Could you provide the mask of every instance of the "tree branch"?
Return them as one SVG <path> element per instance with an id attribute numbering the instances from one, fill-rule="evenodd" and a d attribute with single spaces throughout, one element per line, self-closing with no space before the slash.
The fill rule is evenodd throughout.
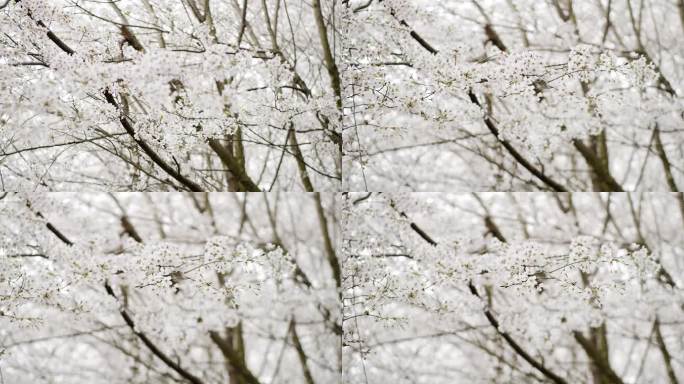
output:
<path id="1" fill-rule="evenodd" d="M 484 312 L 485 316 L 490 324 L 494 327 L 496 331 L 509 345 L 516 353 L 542 374 L 556 384 L 568 384 L 566 380 L 562 378 L 547 368 L 528 353 L 508 334 L 499 328 L 499 322 L 489 309 L 485 309 Z M 411 228 L 427 242 L 435 247 L 438 244 L 420 228 L 415 223 L 411 222 Z M 475 287 L 472 282 L 468 282 L 468 290 L 475 296 L 480 297 Z M 402 217 L 407 218 L 409 217 L 403 212 L 399 212 Z M 391 202 L 392 207 L 395 208 L 393 202 Z"/>
<path id="2" fill-rule="evenodd" d="M 298 357 L 303 370 L 303 374 L 305 378 L 307 384 L 315 384 L 314 380 L 307 363 L 308 358 L 304 351 L 299 337 L 296 330 L 296 324 L 294 316 L 290 322 L 289 328 L 293 344 L 297 352 Z"/>
<path id="3" fill-rule="evenodd" d="M 319 192 L 313 193 L 316 211 L 319 221 L 319 225 L 322 233 L 326 255 L 330 266 L 338 289 L 341 287 L 341 269 L 329 231 L 327 221 L 322 205 Z"/>
<path id="4" fill-rule="evenodd" d="M 605 192 L 624 192 L 624 190 L 620 184 L 614 179 L 607 168 L 603 166 L 601 161 L 592 150 L 588 147 L 579 139 L 574 139 L 573 144 L 583 157 L 587 163 L 596 174 L 606 185 L 610 189 Z"/>
<path id="5" fill-rule="evenodd" d="M 148 348 L 152 353 L 158 357 L 168 366 L 175 371 L 181 376 L 193 384 L 204 384 L 201 380 L 184 369 L 172 360 L 157 347 L 144 333 L 137 331 L 134 322 L 125 309 L 120 309 L 119 311 L 122 317 L 128 326 L 133 332 Z M 72 247 L 75 244 L 70 240 L 60 231 L 49 222 L 45 223 L 49 230 L 65 244 Z M 107 293 L 118 301 L 118 299 L 109 283 L 105 281 L 104 286 Z M 39 212 L 34 212 L 39 218 L 44 219 L 44 216 Z M 30 201 L 27 201 L 27 205 L 32 211 Z"/>
<path id="6" fill-rule="evenodd" d="M 567 381 L 554 373 L 547 368 L 541 363 L 536 360 L 530 355 L 507 333 L 501 330 L 498 320 L 494 316 L 489 309 L 485 309 L 484 313 L 489 323 L 494 327 L 497 332 L 509 345 L 514 351 L 532 366 L 545 376 L 555 383 L 558 384 L 567 384 Z M 469 291 L 475 296 L 480 297 L 480 296 L 472 282 L 468 282 Z"/>
<path id="7" fill-rule="evenodd" d="M 670 384 L 680 384 L 676 376 L 674 369 L 672 365 L 671 356 L 663 337 L 661 332 L 661 328 L 660 323 L 658 317 L 654 321 L 654 326 L 655 336 L 656 342 L 662 355 L 668 377 Z"/>
<path id="8" fill-rule="evenodd" d="M 596 367 L 600 369 L 602 374 L 613 384 L 624 384 L 622 380 L 613 370 L 601 355 L 601 354 L 595 347 L 592 342 L 582 335 L 582 333 L 574 330 L 573 335 L 575 339 L 582 347 L 585 351 L 587 355 L 592 361 Z"/>
<path id="9" fill-rule="evenodd" d="M 246 173 L 228 149 L 227 150 L 218 139 L 209 139 L 208 144 L 219 157 L 222 162 L 237 179 L 242 186 L 244 190 L 251 192 L 259 192 L 261 191 L 251 178 Z"/>
<path id="10" fill-rule="evenodd" d="M 659 127 L 657 123 L 655 124 L 654 132 L 655 147 L 662 164 L 668 186 L 673 193 L 674 191 L 679 206 L 681 217 L 684 224 L 684 193 L 680 192 L 679 188 L 676 183 L 672 171 L 671 164 L 661 140 Z"/>
<path id="11" fill-rule="evenodd" d="M 171 167 L 144 141 L 136 138 L 134 130 L 132 126 L 124 116 L 120 116 L 119 121 L 126 131 L 150 158 L 155 163 L 167 173 L 182 184 L 192 191 L 197 192 L 204 190 L 199 185 L 185 177 Z M 75 54 L 76 52 L 50 30 L 46 26 L 41 20 L 35 22 L 40 26 L 47 29 L 47 37 L 63 51 L 69 55 Z M 103 93 L 107 102 L 114 106 L 119 110 L 119 107 L 109 90 L 105 89 Z M 33 20 L 30 10 L 27 16 Z M 15 3 L 19 3 L 21 0 L 15 0 Z"/>
<path id="12" fill-rule="evenodd" d="M 556 192 L 568 192 L 567 188 L 563 186 L 559 183 L 552 179 L 534 166 L 526 159 L 507 141 L 500 138 L 498 129 L 489 117 L 485 116 L 484 120 L 485 124 L 489 130 L 504 147 L 515 160 L 537 178 Z M 480 108 L 481 104 L 472 90 L 470 90 L 468 94 L 471 101 L 472 102 Z"/>
<path id="13" fill-rule="evenodd" d="M 137 330 L 134 322 L 125 309 L 120 309 L 119 312 L 127 325 L 132 331 L 143 343 L 150 351 L 172 369 L 192 384 L 204 384 L 201 380 L 184 369 L 178 364 L 160 350 L 144 333 Z M 107 293 L 118 301 L 118 299 L 109 283 L 105 281 L 104 285 Z"/>
<path id="14" fill-rule="evenodd" d="M 232 366 L 248 384 L 260 384 L 259 380 L 255 377 L 248 367 L 245 366 L 238 355 L 226 341 L 222 338 L 218 332 L 214 331 L 210 331 L 209 334 L 211 339 L 219 348 L 224 356 Z"/>

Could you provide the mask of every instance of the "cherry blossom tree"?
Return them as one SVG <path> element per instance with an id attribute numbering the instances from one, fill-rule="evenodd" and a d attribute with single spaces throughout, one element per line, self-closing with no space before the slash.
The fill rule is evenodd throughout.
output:
<path id="1" fill-rule="evenodd" d="M 684 305 L 682 267 L 684 218 L 663 213 L 676 202 L 676 196 L 665 194 L 532 193 L 528 194 L 423 194 L 352 194 L 343 202 L 342 240 L 345 382 L 451 383 L 455 382 L 498 383 L 678 383 L 684 373 L 682 362 L 684 326 L 681 321 Z"/>
<path id="2" fill-rule="evenodd" d="M 461 1 L 349 0 L 341 13 L 344 25 L 342 57 L 345 92 L 345 190 L 479 191 L 488 190 L 611 191 L 634 190 L 680 191 L 682 182 L 684 108 L 681 97 L 684 87 L 684 5 L 683 1 L 613 0 L 580 1 L 574 0 L 468 0 Z"/>
<path id="3" fill-rule="evenodd" d="M 3 3 L 0 12 L 0 93 L 0 166 L 3 190 L 188 190 L 193 191 L 338 190 L 341 178 L 341 90 L 336 60 L 334 3 L 269 0 L 261 2 L 192 0 L 170 1 L 12 0 Z"/>
<path id="4" fill-rule="evenodd" d="M 57 383 L 323 384 L 426 383 L 679 384 L 684 378 L 684 193 L 684 0 L 0 0 L 0 384 Z"/>
<path id="5" fill-rule="evenodd" d="M 3 383 L 174 383 L 336 383 L 340 373 L 339 267 L 333 247 L 338 233 L 333 199 L 317 195 L 187 194 L 93 194 L 5 194 L 0 202 L 0 233 L 0 370 Z"/>

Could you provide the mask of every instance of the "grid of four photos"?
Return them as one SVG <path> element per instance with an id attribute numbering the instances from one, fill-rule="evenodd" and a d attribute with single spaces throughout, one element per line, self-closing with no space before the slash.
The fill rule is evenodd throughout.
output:
<path id="1" fill-rule="evenodd" d="M 684 192 L 684 0 L 0 0 L 0 384 L 178 384 L 440 384 L 445 383 L 684 384 Z"/>

